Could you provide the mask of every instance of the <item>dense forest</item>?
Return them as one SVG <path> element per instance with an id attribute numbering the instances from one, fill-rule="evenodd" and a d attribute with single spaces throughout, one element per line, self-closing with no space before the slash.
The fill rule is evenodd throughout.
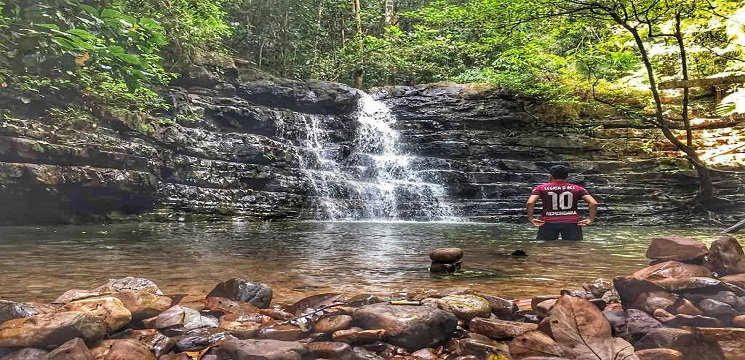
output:
<path id="1" fill-rule="evenodd" d="M 163 106 L 154 90 L 175 78 L 186 63 L 206 53 L 219 53 L 246 60 L 252 65 L 277 76 L 298 79 L 319 79 L 349 83 L 361 88 L 384 85 L 413 84 L 443 81 L 492 83 L 522 93 L 545 97 L 554 101 L 595 100 L 649 88 L 649 81 L 727 76 L 745 71 L 745 6 L 741 1 L 643 0 L 626 1 L 564 0 L 536 0 L 518 1 L 496 0 L 313 0 L 218 0 L 197 2 L 181 0 L 96 1 L 74 0 L 30 1 L 3 1 L 0 19 L 0 88 L 34 92 L 42 90 L 82 92 L 93 102 L 133 110 L 151 110 Z M 53 109 L 60 114 L 70 109 Z"/>
<path id="2" fill-rule="evenodd" d="M 361 89 L 386 85 L 406 85 L 436 82 L 483 83 L 546 102 L 584 104 L 605 103 L 642 109 L 650 126 L 656 127 L 696 168 L 701 185 L 697 201 L 715 197 L 709 170 L 696 151 L 691 122 L 693 103 L 703 95 L 717 95 L 719 116 L 745 112 L 745 92 L 736 88 L 745 81 L 745 6 L 740 0 L 419 0 L 223 0 L 201 1 L 171 0 L 96 1 L 76 0 L 20 1 L 0 0 L 0 86 L 3 96 L 26 105 L 23 110 L 63 126 L 85 122 L 92 124 L 114 114 L 138 132 L 147 133 L 157 126 L 183 120 L 163 115 L 169 106 L 162 91 L 195 63 L 208 59 L 224 59 L 272 76 L 301 80 L 316 79 L 347 83 Z M 16 117 L 8 105 L 0 108 L 0 120 Z"/>

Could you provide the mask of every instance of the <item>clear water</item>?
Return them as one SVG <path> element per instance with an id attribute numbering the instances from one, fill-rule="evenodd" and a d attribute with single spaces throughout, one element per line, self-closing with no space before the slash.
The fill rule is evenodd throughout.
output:
<path id="1" fill-rule="evenodd" d="M 348 222 L 289 222 L 261 223 L 145 223 L 101 225 L 44 227 L 0 227 L 0 299 L 19 301 L 50 301 L 69 289 L 91 289 L 113 278 L 132 276 L 152 279 L 165 293 L 183 293 L 195 298 L 202 297 L 219 282 L 234 277 L 266 283 L 274 289 L 276 301 L 293 301 L 314 293 L 331 292 L 388 294 L 428 289 L 468 288 L 508 298 L 524 298 L 540 294 L 553 294 L 564 288 L 579 289 L 583 282 L 629 274 L 648 264 L 644 254 L 651 238 L 657 236 L 687 236 L 709 243 L 719 237 L 719 229 L 683 229 L 591 226 L 585 229 L 585 240 L 581 242 L 540 242 L 532 240 L 535 230 L 532 226 L 466 223 Z M 463 271 L 454 275 L 433 275 L 428 272 L 430 250 L 440 247 L 459 247 L 464 249 Z M 520 248 L 530 255 L 526 258 L 514 258 L 506 255 Z"/>

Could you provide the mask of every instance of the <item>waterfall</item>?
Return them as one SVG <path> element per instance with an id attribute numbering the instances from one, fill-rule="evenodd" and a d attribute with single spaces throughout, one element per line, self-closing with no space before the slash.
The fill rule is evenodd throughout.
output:
<path id="1" fill-rule="evenodd" d="M 307 175 L 314 204 L 324 220 L 349 221 L 365 220 L 376 221 L 459 221 L 455 211 L 448 201 L 448 195 L 444 186 L 431 180 L 426 181 L 413 163 L 416 158 L 402 151 L 398 133 L 392 126 L 396 121 L 396 117 L 384 104 L 361 92 L 358 106 L 355 136 L 351 143 L 342 145 L 330 139 L 331 130 L 326 127 L 324 119 L 317 115 L 302 115 L 298 120 L 305 133 L 296 137 L 300 167 Z"/>

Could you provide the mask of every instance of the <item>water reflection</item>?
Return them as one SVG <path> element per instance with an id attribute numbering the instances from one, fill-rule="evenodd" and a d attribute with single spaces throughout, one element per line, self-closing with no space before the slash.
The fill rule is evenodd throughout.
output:
<path id="1" fill-rule="evenodd" d="M 648 261 L 643 255 L 653 236 L 687 236 L 709 243 L 717 238 L 719 229 L 685 229 L 594 226 L 586 229 L 584 242 L 541 242 L 533 240 L 534 228 L 527 226 L 466 223 L 433 223 L 317 222 L 261 223 L 227 222 L 222 223 L 119 224 L 113 225 L 43 227 L 0 227 L 0 268 L 3 274 L 0 284 L 0 298 L 19 301 L 49 301 L 70 288 L 90 289 L 112 278 L 128 276 L 146 277 L 156 282 L 166 292 L 204 296 L 217 282 L 233 277 L 240 277 L 269 284 L 275 290 L 277 299 L 291 301 L 313 293 L 328 291 L 389 293 L 425 288 L 471 287 L 506 297 L 522 297 L 544 293 L 554 293 L 563 288 L 578 288 L 582 282 L 628 274 L 644 266 Z M 437 247 L 459 247 L 465 250 L 463 272 L 450 276 L 430 275 L 428 252 Z M 518 248 L 531 255 L 525 258 L 507 256 Z"/>

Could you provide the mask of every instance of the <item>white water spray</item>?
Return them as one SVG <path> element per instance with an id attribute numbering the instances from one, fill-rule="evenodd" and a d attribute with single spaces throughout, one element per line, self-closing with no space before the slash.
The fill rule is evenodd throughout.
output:
<path id="1" fill-rule="evenodd" d="M 397 119 L 384 104 L 361 92 L 358 108 L 358 122 L 355 136 L 347 156 L 339 156 L 340 150 L 338 145 L 331 142 L 320 118 L 312 115 L 304 115 L 302 120 L 305 126 L 305 136 L 299 140 L 300 165 L 308 176 L 315 203 L 325 220 L 350 221 L 460 221 L 448 200 L 446 189 L 441 184 L 425 181 L 412 164 L 413 157 L 404 153 L 400 147 L 399 134 L 392 126 Z"/>

